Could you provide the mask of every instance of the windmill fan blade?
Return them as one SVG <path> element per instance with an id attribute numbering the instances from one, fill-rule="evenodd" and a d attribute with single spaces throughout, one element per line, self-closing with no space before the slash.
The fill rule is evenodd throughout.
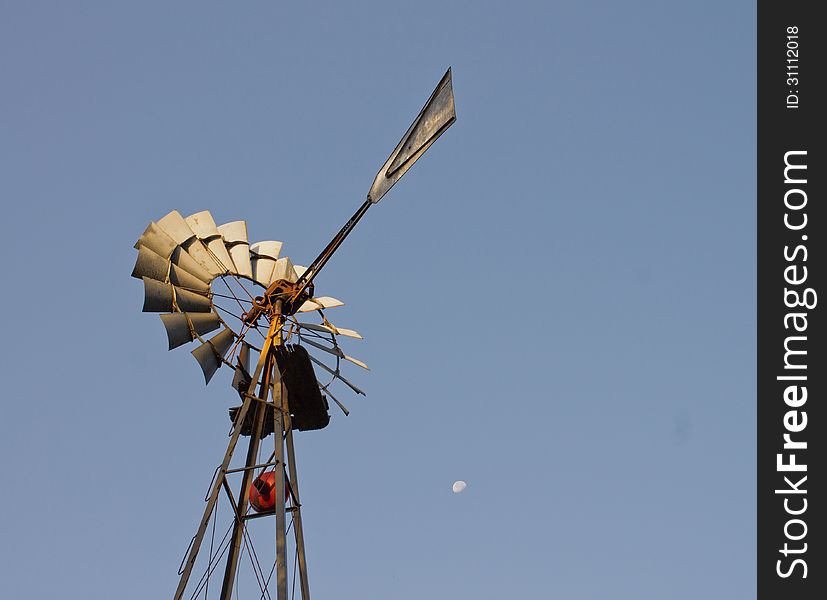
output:
<path id="1" fill-rule="evenodd" d="M 195 237 L 196 233 L 192 230 L 183 217 L 177 210 L 173 210 L 158 221 L 158 226 L 171 238 L 179 245 L 183 245 L 188 241 Z"/>
<path id="2" fill-rule="evenodd" d="M 303 303 L 297 312 L 310 312 L 316 310 L 344 306 L 343 302 L 335 298 L 323 296 L 318 298 L 313 298 Z"/>
<path id="3" fill-rule="evenodd" d="M 173 263 L 170 269 L 169 280 L 178 287 L 206 295 L 209 291 L 210 286 Z"/>
<path id="4" fill-rule="evenodd" d="M 358 339 L 364 339 L 359 333 L 353 330 L 340 328 L 339 327 L 323 325 L 300 322 L 298 322 L 298 325 L 303 328 L 325 333 L 330 333 Z"/>
<path id="5" fill-rule="evenodd" d="M 169 260 L 158 254 L 148 247 L 143 245 L 138 248 L 138 256 L 133 270 L 130 276 L 141 279 L 145 277 L 158 281 L 163 282 L 167 281 L 170 265 Z"/>
<path id="6" fill-rule="evenodd" d="M 203 335 L 217 329 L 221 324 L 219 318 L 213 312 L 208 313 L 196 313 L 192 314 L 182 313 L 162 314 L 160 316 L 167 333 L 169 344 L 169 351 L 194 340 L 193 329 L 198 335 Z"/>
<path id="7" fill-rule="evenodd" d="M 304 337 L 302 337 L 302 342 L 310 345 L 345 360 L 357 365 L 367 370 L 370 370 L 366 363 L 347 355 L 337 346 L 331 348 L 318 343 Z"/>
<path id="8" fill-rule="evenodd" d="M 183 312 L 211 312 L 211 304 L 208 297 L 176 287 L 171 284 L 157 281 L 143 276 L 145 294 L 143 312 L 175 312 L 176 308 Z"/>
<path id="9" fill-rule="evenodd" d="M 209 250 L 215 260 L 223 267 L 225 272 L 236 272 L 234 264 L 228 252 L 221 235 L 210 212 L 208 211 L 201 211 L 186 218 L 187 223 L 199 239 L 201 239 Z"/>
<path id="10" fill-rule="evenodd" d="M 365 392 L 350 382 L 339 373 L 338 373 L 311 355 L 309 355 L 311 361 L 344 383 L 349 387 L 356 393 L 361 395 L 366 396 Z"/>
<path id="11" fill-rule="evenodd" d="M 253 275 L 253 279 L 266 288 L 270 283 L 274 268 L 282 246 L 282 242 L 276 241 L 263 241 L 255 243 L 250 246 L 250 251 Z"/>
<path id="12" fill-rule="evenodd" d="M 349 416 L 349 411 L 344 404 L 339 401 L 329 390 L 325 388 L 317 381 L 320 387 L 326 395 L 330 397 L 336 403 L 346 416 Z"/>
<path id="13" fill-rule="evenodd" d="M 172 255 L 172 262 L 182 269 L 205 283 L 209 284 L 213 280 L 214 276 L 200 265 L 184 248 L 178 247 Z"/>
<path id="14" fill-rule="evenodd" d="M 206 295 L 209 290 L 209 286 L 201 280 L 159 255 L 147 247 L 141 245 L 135 266 L 131 275 L 141 279 L 145 277 L 161 282 L 170 282 L 180 287 Z"/>
<path id="15" fill-rule="evenodd" d="M 235 337 L 232 331 L 225 329 L 224 330 L 191 352 L 199 364 L 205 376 L 205 383 L 209 383 L 214 374 L 221 365 L 223 357 L 231 347 Z"/>
<path id="16" fill-rule="evenodd" d="M 238 274 L 246 277 L 253 278 L 252 267 L 250 259 L 246 221 L 235 221 L 218 226 L 218 230 L 222 237 Z"/>
<path id="17" fill-rule="evenodd" d="M 456 119 L 452 82 L 451 69 L 449 68 L 425 105 L 378 173 L 368 193 L 368 199 L 375 204 L 389 190 Z"/>
<path id="18" fill-rule="evenodd" d="M 339 327 L 335 327 L 337 334 L 342 336 L 349 337 L 356 339 L 364 339 L 363 336 L 354 330 L 341 328 Z"/>
<path id="19" fill-rule="evenodd" d="M 348 361 L 366 370 L 370 370 L 369 366 L 367 364 L 360 360 L 355 358 L 348 355 L 344 355 L 343 358 Z"/>
<path id="20" fill-rule="evenodd" d="M 275 262 L 270 280 L 268 284 L 281 279 L 295 283 L 297 279 L 292 263 L 288 257 L 284 257 L 279 259 Z"/>
<path id="21" fill-rule="evenodd" d="M 192 238 L 182 246 L 195 261 L 213 277 L 223 274 L 228 270 L 222 265 L 221 266 L 202 241 L 196 237 Z"/>
<path id="22" fill-rule="evenodd" d="M 175 241 L 155 223 L 151 222 L 136 243 L 134 247 L 138 249 L 142 247 L 148 248 L 160 256 L 167 258 L 171 256 L 177 245 Z"/>

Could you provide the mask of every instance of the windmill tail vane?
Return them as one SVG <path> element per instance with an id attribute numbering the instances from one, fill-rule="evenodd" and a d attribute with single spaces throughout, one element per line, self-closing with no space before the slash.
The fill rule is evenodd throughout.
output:
<path id="1" fill-rule="evenodd" d="M 356 368 L 369 371 L 368 364 L 344 351 L 339 341 L 363 339 L 357 331 L 332 323 L 327 312 L 345 304 L 332 296 L 316 295 L 315 278 L 371 206 L 377 203 L 456 119 L 450 68 L 376 176 L 364 203 L 307 268 L 293 263 L 283 252 L 282 241 L 249 242 L 247 223 L 238 219 L 218 226 L 209 210 L 185 216 L 174 210 L 148 225 L 134 246 L 138 253 L 132 275 L 144 283 L 143 312 L 159 313 L 170 351 L 195 342 L 192 353 L 208 385 L 223 366 L 229 368 L 240 403 L 228 409 L 231 426 L 230 438 L 223 458 L 214 473 L 198 528 L 182 560 L 174 600 L 215 597 L 228 600 L 244 585 L 252 588 L 260 599 L 288 600 L 288 582 L 298 583 L 302 600 L 310 598 L 293 432 L 325 429 L 331 422 L 329 399 L 347 416 L 351 412 L 335 394 L 366 395 L 345 372 Z M 232 462 L 240 438 L 248 438 L 245 460 Z M 274 433 L 271 452 L 261 443 Z M 221 586 L 210 585 L 211 577 L 221 574 Z"/>

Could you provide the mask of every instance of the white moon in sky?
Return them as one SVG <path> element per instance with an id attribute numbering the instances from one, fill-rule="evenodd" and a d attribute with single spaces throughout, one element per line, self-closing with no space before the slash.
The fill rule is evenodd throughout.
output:
<path id="1" fill-rule="evenodd" d="M 466 482 L 461 480 L 454 482 L 452 488 L 453 493 L 457 494 L 465 490 L 467 486 Z"/>

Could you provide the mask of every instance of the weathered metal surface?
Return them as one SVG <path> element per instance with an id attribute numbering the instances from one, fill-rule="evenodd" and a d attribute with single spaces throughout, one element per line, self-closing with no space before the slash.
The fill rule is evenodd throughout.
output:
<path id="1" fill-rule="evenodd" d="M 274 263 L 270 281 L 268 282 L 268 286 L 280 280 L 284 280 L 294 284 L 297 279 L 291 260 L 287 257 L 280 258 Z"/>
<path id="2" fill-rule="evenodd" d="M 312 298 L 301 305 L 297 312 L 310 312 L 315 310 L 332 308 L 344 306 L 343 302 L 335 298 L 326 296 L 321 296 L 323 297 Z"/>
<path id="3" fill-rule="evenodd" d="M 157 221 L 158 226 L 171 238 L 179 245 L 183 245 L 188 241 L 195 237 L 195 234 L 187 223 L 183 216 L 176 210 L 173 210 Z"/>
<path id="4" fill-rule="evenodd" d="M 232 331 L 228 329 L 224 330 L 191 352 L 193 356 L 199 364 L 204 374 L 207 385 L 215 373 L 221 365 L 223 356 L 228 352 L 234 341 L 235 337 Z"/>
<path id="5" fill-rule="evenodd" d="M 209 285 L 175 264 L 171 264 L 168 280 L 179 288 L 207 295 L 210 289 Z"/>
<path id="6" fill-rule="evenodd" d="M 361 395 L 366 396 L 365 392 L 356 386 L 340 374 L 329 367 L 322 362 L 311 355 L 310 358 L 313 363 L 319 366 L 327 372 L 335 377 L 341 381 L 349 387 L 356 393 Z"/>
<path id="7" fill-rule="evenodd" d="M 204 335 L 219 328 L 221 324 L 220 320 L 213 312 L 208 313 L 180 313 L 164 314 L 160 315 L 167 334 L 169 345 L 169 351 L 194 340 L 193 330 L 199 335 Z"/>
<path id="8" fill-rule="evenodd" d="M 296 345 L 281 346 L 274 348 L 276 360 L 288 393 L 292 426 L 300 431 L 322 429 L 328 425 L 330 420 L 328 412 L 328 407 L 317 385 L 314 371 L 306 349 Z"/>
<path id="9" fill-rule="evenodd" d="M 178 244 L 162 229 L 154 222 L 151 222 L 136 243 L 134 247 L 138 249 L 141 247 L 146 247 L 152 250 L 157 254 L 169 259 Z"/>
<path id="10" fill-rule="evenodd" d="M 276 525 L 275 529 L 276 555 L 276 587 L 278 600 L 288 600 L 287 573 L 286 520 L 286 509 L 284 496 L 280 493 L 276 495 L 275 516 Z M 272 389 L 273 401 L 273 430 L 282 432 L 289 428 L 289 413 L 285 418 L 288 408 L 287 391 L 283 383 L 279 369 L 273 363 L 273 385 Z M 282 435 L 274 435 L 274 451 L 275 459 L 281 464 L 285 463 L 284 441 Z M 286 485 L 284 469 L 276 469 L 276 490 L 284 490 Z M 277 300 L 277 313 L 281 313 L 282 302 Z M 282 343 L 280 336 L 275 345 L 276 347 Z"/>
<path id="11" fill-rule="evenodd" d="M 293 501 L 292 513 L 296 542 L 296 550 L 302 600 L 310 600 L 309 583 L 307 569 L 301 510 L 301 503 L 299 493 L 297 470 L 292 432 L 293 427 L 289 415 L 286 419 L 285 436 L 285 443 L 287 452 L 288 466 L 290 474 L 290 490 Z M 288 392 L 287 399 L 292 398 Z"/>
<path id="12" fill-rule="evenodd" d="M 273 269 L 278 259 L 283 243 L 278 241 L 262 241 L 250 245 L 250 254 L 252 266 L 253 279 L 266 288 L 270 284 L 272 279 Z"/>
<path id="13" fill-rule="evenodd" d="M 272 424 L 272 415 L 268 415 L 266 404 L 257 402 L 253 407 L 252 414 L 254 424 L 251 432 L 245 464 L 246 468 L 243 472 L 237 508 L 237 517 L 233 524 L 233 531 L 228 549 L 228 557 L 226 562 L 224 579 L 222 583 L 221 600 L 231 600 L 233 589 L 233 585 L 237 571 L 245 525 L 243 521 L 247 513 L 250 484 L 255 474 L 252 468 L 257 462 L 257 455 L 266 417 L 270 416 Z M 259 398 L 266 402 L 270 387 L 270 368 L 265 371 L 259 387 Z M 277 496 L 282 494 L 283 487 L 280 487 Z"/>
<path id="14" fill-rule="evenodd" d="M 337 399 L 330 391 L 329 388 L 325 390 L 326 395 L 330 397 L 339 407 L 345 415 L 345 416 L 349 416 L 349 411 L 344 404 Z"/>
<path id="15" fill-rule="evenodd" d="M 184 594 L 205 534 L 230 462 L 241 433 L 241 425 L 254 401 L 251 396 L 255 390 L 255 385 L 261 375 L 264 368 L 272 359 L 269 351 L 272 345 L 274 332 L 279 324 L 277 320 L 273 320 L 263 348 L 256 368 L 247 391 L 247 396 L 237 416 L 237 420 L 221 465 L 217 469 L 202 517 L 197 531 L 190 546 L 173 600 L 181 600 Z M 283 461 L 283 454 L 277 460 Z"/>
<path id="16" fill-rule="evenodd" d="M 140 246 L 138 249 L 138 256 L 134 267 L 131 276 L 139 279 L 146 277 L 163 282 L 167 281 L 170 265 L 169 259 L 165 258 L 146 246 Z"/>
<path id="17" fill-rule="evenodd" d="M 176 308 L 183 312 L 211 312 L 211 305 L 209 299 L 203 295 L 175 287 L 171 284 L 160 282 L 143 276 L 145 298 L 142 312 L 175 312 Z"/>
<path id="18" fill-rule="evenodd" d="M 324 346 L 324 345 L 309 339 L 303 337 L 303 343 L 308 344 L 321 350 L 357 365 L 367 370 L 370 370 L 368 366 L 362 361 L 347 355 L 338 346 L 330 347 Z"/>
<path id="19" fill-rule="evenodd" d="M 206 245 L 214 260 L 216 260 L 223 269 L 224 272 L 236 273 L 235 265 L 227 250 L 221 235 L 210 212 L 208 211 L 202 211 L 186 217 L 186 221 L 195 234 Z"/>
<path id="20" fill-rule="evenodd" d="M 303 328 L 324 333 L 331 333 L 336 335 L 340 335 L 357 339 L 364 339 L 359 333 L 353 330 L 338 327 L 333 325 L 328 322 L 328 325 L 317 324 L 298 322 L 299 326 Z"/>
<path id="21" fill-rule="evenodd" d="M 172 262 L 181 268 L 199 279 L 205 283 L 209 284 L 215 276 L 202 267 L 191 255 L 187 253 L 185 249 L 179 246 L 177 247 L 172 256 Z"/>
<path id="22" fill-rule="evenodd" d="M 141 279 L 145 277 L 161 282 L 170 282 L 181 288 L 201 293 L 205 295 L 209 292 L 209 285 L 155 252 L 146 246 L 140 246 L 138 256 L 131 276 Z"/>
<path id="23" fill-rule="evenodd" d="M 235 266 L 236 273 L 245 277 L 253 278 L 246 221 L 235 221 L 218 226 L 218 230 L 221 234 L 222 238 Z"/>
<path id="24" fill-rule="evenodd" d="M 368 193 L 368 199 L 373 203 L 377 203 L 387 192 L 409 169 L 456 119 L 456 115 L 452 85 L 451 69 L 449 68 L 421 111 L 400 141 L 378 173 Z"/>
<path id="25" fill-rule="evenodd" d="M 214 277 L 225 273 L 227 269 L 224 265 L 219 264 L 219 263 L 211 252 L 206 246 L 203 241 L 195 237 L 182 244 L 182 246 L 196 262 Z"/>

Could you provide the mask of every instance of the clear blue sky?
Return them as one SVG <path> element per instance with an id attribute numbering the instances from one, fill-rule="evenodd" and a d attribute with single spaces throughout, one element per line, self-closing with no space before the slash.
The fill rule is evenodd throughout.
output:
<path id="1" fill-rule="evenodd" d="M 237 400 L 221 370 L 208 388 L 187 349 L 169 352 L 158 316 L 141 314 L 142 286 L 129 276 L 135 256 L 132 244 L 148 222 L 176 207 L 185 215 L 209 208 L 219 222 L 247 219 L 252 240 L 279 239 L 298 264 L 309 262 L 364 198 L 376 172 L 448 65 L 453 66 L 458 122 L 369 214 L 316 282 L 318 291 L 346 301 L 335 317 L 367 338 L 347 347 L 373 367 L 371 373 L 349 372 L 369 396 L 345 399 L 352 412 L 323 431 L 296 435 L 312 592 L 317 599 L 517 598 L 651 600 L 746 599 L 755 595 L 755 8 L 752 2 L 573 1 L 537 2 L 50 2 L 0 0 L 0 195 L 3 205 L 3 412 L 0 439 L 5 465 L 0 508 L 0 597 L 11 598 L 139 599 L 172 597 L 180 558 L 200 518 L 201 499 L 226 444 L 226 408 Z M 450 493 L 455 479 L 469 482 L 463 494 Z"/>

